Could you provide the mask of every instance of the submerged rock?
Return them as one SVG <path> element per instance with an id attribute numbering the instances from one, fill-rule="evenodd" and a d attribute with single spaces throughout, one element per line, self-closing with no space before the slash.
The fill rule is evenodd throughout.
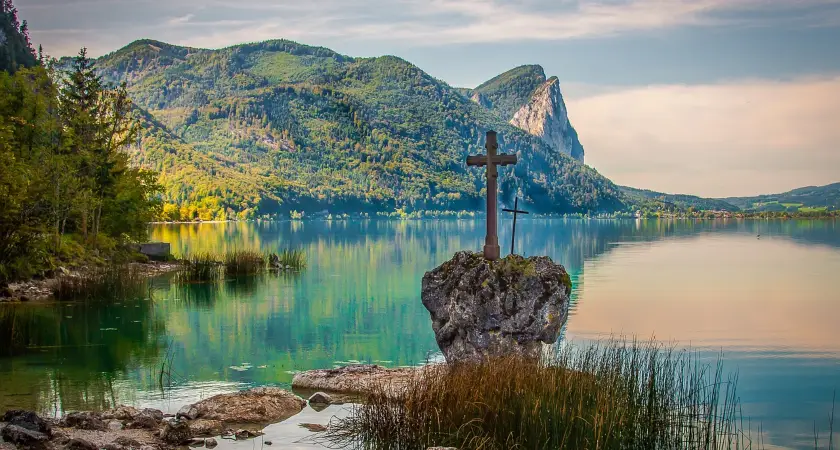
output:
<path id="1" fill-rule="evenodd" d="M 325 432 L 329 429 L 325 426 L 320 424 L 305 423 L 301 423 L 299 426 L 306 429 L 311 432 L 316 433 L 321 432 Z"/>
<path id="2" fill-rule="evenodd" d="M 205 444 L 205 447 L 208 448 L 215 448 L 218 444 L 217 440 L 214 438 L 208 438 L 204 440 Z"/>
<path id="3" fill-rule="evenodd" d="M 201 401 L 193 405 L 197 412 L 194 417 L 211 420 L 216 420 L 227 423 L 272 423 L 282 421 L 299 413 L 306 405 L 306 401 L 290 392 L 276 387 L 260 387 L 229 394 L 220 394 Z"/>
<path id="4" fill-rule="evenodd" d="M 489 261 L 479 254 L 468 252 L 459 252 L 450 260 L 424 275 L 422 285 L 422 302 L 430 313 L 437 343 L 448 362 L 481 360 L 489 356 L 516 355 L 530 357 L 539 356 L 543 344 L 552 344 L 558 339 L 561 328 L 567 317 L 571 287 L 570 277 L 564 268 L 547 257 L 533 257 L 526 259 L 515 254 L 496 261 Z"/>

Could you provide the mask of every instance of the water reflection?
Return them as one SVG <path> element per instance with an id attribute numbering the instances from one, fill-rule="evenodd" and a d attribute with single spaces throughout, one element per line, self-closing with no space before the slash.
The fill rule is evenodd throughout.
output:
<path id="1" fill-rule="evenodd" d="M 154 301 L 115 305 L 20 305 L 0 308 L 0 348 L 8 349 L 0 359 L 0 408 L 25 407 L 49 411 L 104 407 L 123 402 L 171 409 L 209 394 L 253 384 L 287 384 L 295 371 L 360 361 L 396 366 L 419 364 L 433 357 L 436 349 L 427 313 L 419 301 L 421 275 L 463 249 L 480 249 L 485 231 L 481 220 L 418 221 L 368 221 L 192 224 L 155 226 L 152 238 L 172 243 L 176 254 L 252 249 L 276 252 L 288 248 L 304 250 L 310 268 L 299 274 L 270 275 L 205 284 L 175 285 L 169 276 L 151 281 Z M 840 386 L 840 334 L 838 330 L 840 278 L 840 233 L 834 221 L 621 221 L 524 219 L 517 224 L 517 247 L 525 255 L 546 254 L 567 267 L 575 285 L 571 317 L 565 328 L 565 338 L 583 342 L 616 333 L 671 340 L 716 354 L 723 348 L 727 367 L 740 370 L 745 413 L 774 429 L 768 435 L 775 444 L 796 447 L 812 432 L 813 420 L 827 415 L 832 389 Z M 166 353 L 172 355 L 173 387 L 161 392 L 156 373 Z M 502 221 L 500 241 L 510 242 L 509 221 Z"/>

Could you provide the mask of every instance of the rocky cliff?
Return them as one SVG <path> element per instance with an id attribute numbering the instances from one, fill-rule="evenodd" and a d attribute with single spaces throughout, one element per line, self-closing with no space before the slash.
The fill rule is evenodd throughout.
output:
<path id="1" fill-rule="evenodd" d="M 510 121 L 511 124 L 535 136 L 539 137 L 549 146 L 562 152 L 583 163 L 584 159 L 584 150 L 578 139 L 577 133 L 569 121 L 567 111 L 560 89 L 558 77 L 552 77 L 535 90 L 530 101 L 518 110 Z"/>

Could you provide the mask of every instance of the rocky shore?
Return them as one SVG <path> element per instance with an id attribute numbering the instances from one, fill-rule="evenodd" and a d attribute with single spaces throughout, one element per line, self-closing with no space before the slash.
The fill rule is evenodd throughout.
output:
<path id="1" fill-rule="evenodd" d="M 53 294 L 54 288 L 61 278 L 65 277 L 74 278 L 84 278 L 93 272 L 93 268 L 68 269 L 63 267 L 56 270 L 52 276 L 40 279 L 34 279 L 26 281 L 9 283 L 5 285 L 0 285 L 0 302 L 18 302 L 41 301 L 49 300 Z M 152 277 L 175 271 L 180 267 L 180 263 L 174 262 L 149 262 L 147 263 L 130 263 L 131 268 L 144 276 Z"/>

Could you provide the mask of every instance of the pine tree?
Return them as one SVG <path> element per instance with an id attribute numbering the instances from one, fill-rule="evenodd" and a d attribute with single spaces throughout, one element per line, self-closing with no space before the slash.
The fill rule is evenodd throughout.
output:
<path id="1" fill-rule="evenodd" d="M 26 21 L 21 24 L 18 19 L 17 10 L 13 4 L 12 0 L 3 0 L 0 3 L 0 69 L 12 73 L 21 68 L 27 68 L 37 65 L 37 60 L 28 35 L 28 25 Z"/>

